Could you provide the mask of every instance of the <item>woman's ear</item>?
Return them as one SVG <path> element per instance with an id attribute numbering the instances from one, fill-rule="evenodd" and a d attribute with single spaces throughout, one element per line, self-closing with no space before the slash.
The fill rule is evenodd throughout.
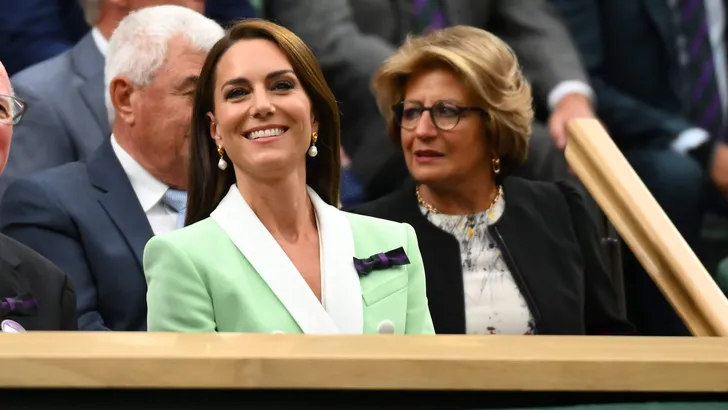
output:
<path id="1" fill-rule="evenodd" d="M 210 122 L 210 135 L 213 140 L 215 140 L 217 146 L 222 145 L 222 138 L 219 133 L 218 130 L 218 126 L 215 120 L 214 114 L 213 114 L 209 112 L 208 111 L 207 116 Z"/>
<path id="2" fill-rule="evenodd" d="M 314 133 L 314 132 L 317 133 L 319 132 L 319 125 L 318 120 L 314 117 L 312 117 L 311 128 L 311 132 Z"/>

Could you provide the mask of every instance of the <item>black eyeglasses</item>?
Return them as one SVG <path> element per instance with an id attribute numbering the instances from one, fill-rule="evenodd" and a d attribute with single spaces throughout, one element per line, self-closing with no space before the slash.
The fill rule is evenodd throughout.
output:
<path id="1" fill-rule="evenodd" d="M 15 97 L 8 95 L 0 94 L 0 123 L 10 125 L 16 125 L 22 117 L 26 106 L 25 102 Z"/>
<path id="2" fill-rule="evenodd" d="M 427 110 L 430 114 L 431 120 L 438 129 L 445 131 L 451 130 L 458 124 L 460 119 L 467 111 L 474 111 L 485 115 L 486 111 L 480 107 L 475 107 L 459 106 L 453 103 L 445 101 L 438 101 L 428 108 L 421 103 L 413 101 L 404 101 L 392 106 L 396 123 L 402 128 L 410 131 L 415 130 L 423 114 Z"/>

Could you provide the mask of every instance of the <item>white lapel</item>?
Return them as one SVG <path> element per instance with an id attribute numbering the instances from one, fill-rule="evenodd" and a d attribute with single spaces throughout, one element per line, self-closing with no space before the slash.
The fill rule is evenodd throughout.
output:
<path id="1" fill-rule="evenodd" d="M 305 334 L 338 334 L 339 330 L 293 264 L 238 191 L 236 185 L 232 185 L 228 193 L 210 216 L 219 225 L 266 283 L 292 316 Z"/>
<path id="2" fill-rule="evenodd" d="M 342 211 L 326 203 L 318 196 L 314 190 L 308 187 L 308 192 L 315 209 L 318 223 L 321 253 L 321 264 L 323 288 L 322 292 L 325 309 L 342 334 L 363 334 L 363 309 L 360 282 L 353 260 L 355 254 L 354 239 L 350 224 Z"/>

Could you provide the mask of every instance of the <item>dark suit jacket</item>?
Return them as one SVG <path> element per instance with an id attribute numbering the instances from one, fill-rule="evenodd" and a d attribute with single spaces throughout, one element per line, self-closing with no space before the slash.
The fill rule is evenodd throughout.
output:
<path id="1" fill-rule="evenodd" d="M 608 0 L 551 0 L 561 13 L 572 34 L 590 76 L 597 98 L 597 113 L 621 149 L 640 148 L 664 148 L 682 131 L 694 127 L 683 115 L 679 55 L 676 38 L 678 32 L 667 0 L 637 0 L 616 2 Z"/>
<path id="2" fill-rule="evenodd" d="M 414 28 L 412 0 L 330 0 L 326 1 L 270 0 L 266 2 L 267 16 L 286 26 L 301 37 L 315 52 L 329 83 L 340 104 L 342 115 L 342 145 L 352 160 L 353 170 L 365 186 L 369 197 L 375 198 L 399 188 L 408 174 L 401 153 L 388 141 L 383 118 L 380 114 L 370 90 L 371 77 L 383 62 L 390 57 Z M 577 52 L 564 25 L 548 0 L 441 0 L 448 25 L 469 25 L 489 30 L 501 38 L 513 48 L 534 88 L 535 100 L 544 106 L 548 93 L 559 83 L 566 80 L 588 81 Z"/>
<path id="3" fill-rule="evenodd" d="M 72 47 L 90 29 L 85 20 L 83 11 L 78 0 L 0 0 L 0 45 L 0 59 L 5 65 L 10 76 L 23 69 L 52 57 Z"/>
<path id="4" fill-rule="evenodd" d="M 12 181 L 36 172 L 86 158 L 95 151 L 110 134 L 110 127 L 104 101 L 104 58 L 89 33 L 71 49 L 53 58 L 23 70 L 10 79 L 17 95 L 28 104 L 22 121 L 15 127 L 10 154 L 6 167 L 0 179 L 0 196 Z"/>
<path id="5" fill-rule="evenodd" d="M 10 319 L 16 321 L 28 331 L 71 330 L 77 330 L 76 317 L 76 295 L 70 279 L 63 271 L 46 259 L 29 248 L 4 235 L 0 235 L 0 299 L 14 298 L 24 294 L 29 294 L 35 299 L 37 309 L 33 315 L 22 315 L 15 312 L 0 313 L 0 320 Z"/>
<path id="6" fill-rule="evenodd" d="M 504 214 L 490 229 L 534 317 L 538 334 L 580 335 L 585 334 L 632 334 L 633 329 L 619 307 L 615 288 L 603 264 L 596 226 L 581 196 L 576 189 L 564 183 L 535 182 L 513 177 L 505 178 L 504 191 L 506 206 Z M 437 334 L 461 334 L 465 332 L 464 290 L 459 246 L 455 238 L 428 222 L 419 210 L 413 185 L 374 202 L 355 208 L 353 212 L 410 224 L 416 230 L 427 277 L 427 291 L 431 313 Z"/>
<path id="7" fill-rule="evenodd" d="M 146 329 L 146 283 L 141 265 L 143 249 L 153 232 L 129 181 L 108 140 L 87 161 L 71 163 L 18 180 L 10 186 L 0 205 L 1 222 L 0 231 L 27 245 L 52 261 L 70 275 L 78 292 L 78 327 L 83 330 L 106 330 L 133 331 Z"/>

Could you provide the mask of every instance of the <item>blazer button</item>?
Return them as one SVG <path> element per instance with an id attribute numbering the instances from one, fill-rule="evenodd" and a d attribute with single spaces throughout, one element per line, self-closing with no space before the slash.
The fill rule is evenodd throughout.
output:
<path id="1" fill-rule="evenodd" d="M 378 326 L 378 333 L 383 334 L 394 334 L 395 332 L 395 327 L 392 321 L 387 320 L 383 320 Z"/>
<path id="2" fill-rule="evenodd" d="M 18 323 L 12 320 L 6 319 L 8 320 L 3 320 L 1 324 L 0 325 L 0 332 L 11 333 L 20 333 L 25 332 L 25 329 Z"/>

